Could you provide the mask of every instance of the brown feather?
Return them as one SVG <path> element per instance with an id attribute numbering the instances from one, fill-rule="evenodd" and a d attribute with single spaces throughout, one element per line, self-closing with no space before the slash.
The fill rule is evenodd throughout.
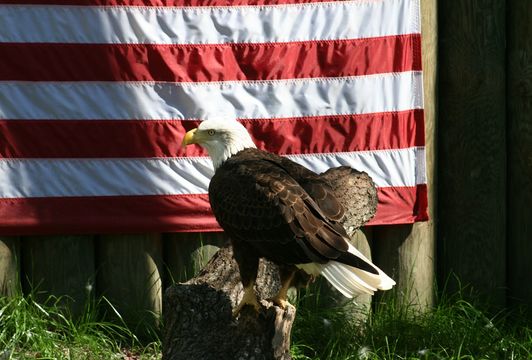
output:
<path id="1" fill-rule="evenodd" d="M 211 206 L 218 222 L 230 236 L 240 243 L 244 242 L 254 248 L 257 254 L 279 263 L 296 264 L 312 262 L 325 262 L 332 259 L 337 259 L 348 251 L 348 238 L 341 222 L 345 220 L 347 202 L 342 202 L 342 197 L 336 195 L 334 187 L 338 181 L 336 174 L 329 172 L 321 176 L 290 160 L 270 153 L 255 149 L 245 149 L 225 161 L 217 170 L 210 183 L 209 192 Z M 337 176 L 349 176 L 350 172 L 342 169 Z M 343 187 L 348 186 L 349 181 L 339 183 Z"/>
<path id="2" fill-rule="evenodd" d="M 378 201 L 376 187 L 372 179 L 367 173 L 358 171 L 346 166 L 344 166 L 330 169 L 320 176 L 331 184 L 337 194 L 342 194 L 336 197 L 346 210 L 345 215 L 341 221 L 342 224 L 350 235 L 367 222 L 375 215 Z"/>

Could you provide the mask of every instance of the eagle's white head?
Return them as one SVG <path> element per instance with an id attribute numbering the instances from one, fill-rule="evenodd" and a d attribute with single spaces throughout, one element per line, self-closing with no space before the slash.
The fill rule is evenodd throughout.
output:
<path id="1" fill-rule="evenodd" d="M 215 170 L 226 160 L 233 155 L 242 150 L 248 148 L 257 148 L 245 127 L 239 122 L 231 118 L 212 118 L 207 120 L 202 121 L 199 126 L 195 129 L 188 131 L 182 141 L 182 146 L 193 144 L 197 144 L 205 148 L 208 152 L 212 160 Z"/>

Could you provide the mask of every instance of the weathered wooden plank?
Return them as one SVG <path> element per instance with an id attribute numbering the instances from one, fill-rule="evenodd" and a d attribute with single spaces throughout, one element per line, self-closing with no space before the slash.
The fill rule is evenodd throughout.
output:
<path id="1" fill-rule="evenodd" d="M 89 294 L 92 290 L 95 276 L 94 257 L 94 241 L 92 236 L 85 235 L 81 236 L 70 235 L 66 236 L 33 236 L 21 238 L 22 265 L 23 280 L 25 292 L 36 291 L 37 299 L 44 300 L 50 295 L 59 296 L 66 296 L 62 303 L 70 308 L 74 315 L 81 313 Z"/>
<path id="2" fill-rule="evenodd" d="M 507 46 L 508 50 L 507 65 L 508 145 L 508 264 L 509 295 L 511 301 L 522 302 L 532 305 L 532 262 L 530 258 L 532 251 L 532 0 L 510 0 L 507 6 L 508 12 L 507 19 L 508 23 Z"/>
<path id="3" fill-rule="evenodd" d="M 12 296 L 16 294 L 20 291 L 20 278 L 19 274 L 20 268 L 20 263 L 19 240 L 17 237 L 0 237 L 0 297 L 5 296 Z"/>
<path id="4" fill-rule="evenodd" d="M 134 327 L 141 326 L 138 334 L 145 335 L 150 326 L 155 326 L 158 322 L 162 307 L 162 243 L 160 234 L 139 234 L 137 235 L 103 235 L 98 238 L 97 251 L 97 284 L 98 294 L 106 296 L 121 315 L 125 322 Z"/>
<path id="5" fill-rule="evenodd" d="M 200 269 L 204 267 L 217 250 L 228 240 L 224 233 L 220 232 L 214 233 L 170 233 L 164 235 L 164 261 L 166 269 L 168 275 L 165 282 L 165 288 L 175 283 L 184 282 L 190 279 L 196 275 Z"/>
<path id="6" fill-rule="evenodd" d="M 356 231 L 351 238 L 351 241 L 356 248 L 370 260 L 372 260 L 371 241 L 373 232 L 371 227 L 365 227 Z M 373 296 L 369 295 L 362 294 L 355 297 L 354 300 L 361 310 L 356 315 L 359 320 L 362 320 L 368 316 L 369 316 L 372 302 L 372 297 Z"/>
<path id="7" fill-rule="evenodd" d="M 374 230 L 374 237 L 380 241 L 374 252 L 376 264 L 396 281 L 397 285 L 394 290 L 402 304 L 421 311 L 427 310 L 434 302 L 434 273 L 433 238 L 429 237 L 429 226 L 421 224 L 414 225 L 406 224 L 407 225 L 386 226 L 379 227 Z"/>
<path id="8" fill-rule="evenodd" d="M 377 264 L 397 281 L 397 290 L 404 302 L 425 309 L 433 304 L 434 298 L 435 263 L 435 254 L 436 185 L 435 169 L 436 165 L 436 152 L 435 148 L 437 103 L 436 99 L 437 87 L 437 1 L 433 0 L 423 0 L 421 4 L 422 46 L 422 59 L 424 78 L 424 103 L 426 146 L 426 166 L 430 221 L 412 225 L 376 227 L 373 234 L 374 257 Z"/>
<path id="9" fill-rule="evenodd" d="M 439 154 L 438 178 L 439 190 L 439 247 L 440 283 L 452 273 L 457 274 L 463 284 L 469 284 L 482 295 L 484 300 L 498 306 L 505 304 L 506 268 L 506 153 L 505 32 L 505 0 L 486 0 L 482 1 L 439 1 L 439 124 L 438 128 Z M 450 281 L 449 290 L 456 290 L 457 284 Z"/>

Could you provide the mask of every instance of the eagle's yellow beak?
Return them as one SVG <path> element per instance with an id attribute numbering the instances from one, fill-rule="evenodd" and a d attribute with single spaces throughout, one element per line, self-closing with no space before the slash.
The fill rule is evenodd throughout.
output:
<path id="1" fill-rule="evenodd" d="M 195 133 L 197 132 L 197 128 L 196 128 L 187 132 L 183 138 L 181 146 L 184 147 L 191 144 L 196 144 L 197 142 L 197 138 L 196 140 Z"/>

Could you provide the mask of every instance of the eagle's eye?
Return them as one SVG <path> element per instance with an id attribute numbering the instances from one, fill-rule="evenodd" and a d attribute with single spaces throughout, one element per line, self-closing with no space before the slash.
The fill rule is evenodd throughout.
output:
<path id="1" fill-rule="evenodd" d="M 207 131 L 208 135 L 213 136 L 215 134 L 215 130 L 212 129 Z"/>

